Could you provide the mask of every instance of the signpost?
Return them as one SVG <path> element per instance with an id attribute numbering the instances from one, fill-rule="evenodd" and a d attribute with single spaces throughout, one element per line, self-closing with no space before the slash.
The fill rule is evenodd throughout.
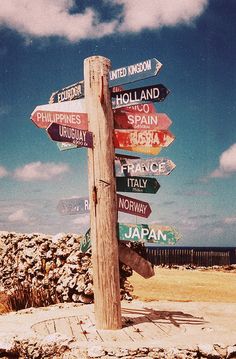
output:
<path id="1" fill-rule="evenodd" d="M 118 210 L 121 212 L 130 213 L 128 214 L 136 215 L 142 217 L 148 218 L 151 213 L 151 209 L 148 203 L 143 201 L 138 200 L 134 198 L 132 198 L 118 194 L 117 196 L 118 204 Z"/>
<path id="2" fill-rule="evenodd" d="M 93 146 L 93 136 L 92 132 L 87 131 L 60 125 L 56 123 L 52 123 L 47 129 L 50 138 L 55 141 L 72 143 L 79 147 L 87 147 L 92 148 Z"/>
<path id="3" fill-rule="evenodd" d="M 172 170 L 176 167 L 174 163 L 170 160 L 166 158 L 153 158 L 151 159 L 133 159 L 115 160 L 115 169 L 117 177 L 122 176 L 150 176 L 169 175 Z"/>
<path id="4" fill-rule="evenodd" d="M 158 85 L 154 85 L 127 90 L 126 90 L 119 92 L 112 92 L 111 94 L 114 100 L 113 103 L 113 108 L 117 108 L 125 106 L 128 106 L 144 102 L 152 101 L 155 102 L 159 102 L 163 101 L 170 92 L 163 84 L 156 84 Z"/>
<path id="5" fill-rule="evenodd" d="M 77 146 L 72 143 L 61 142 L 57 142 L 57 145 L 60 151 L 71 150 L 69 149 L 74 149 L 78 148 Z"/>
<path id="6" fill-rule="evenodd" d="M 114 112 L 114 124 L 116 129 L 128 129 L 149 130 L 167 130 L 172 123 L 170 119 L 166 114 L 162 113 L 148 113 L 148 114 L 135 111 L 136 112 Z"/>
<path id="7" fill-rule="evenodd" d="M 119 222 L 118 226 L 119 238 L 121 241 L 144 242 L 150 244 L 163 244 L 168 245 L 175 244 L 178 239 L 179 241 L 180 236 L 175 229 L 169 226 L 165 226 L 157 224 L 120 224 Z"/>
<path id="8" fill-rule="evenodd" d="M 167 147 L 173 142 L 175 138 L 172 133 L 167 130 L 141 130 L 143 131 L 135 130 L 114 130 L 114 144 L 115 148 L 121 148 L 125 147 L 125 148 L 138 146 L 151 147 Z"/>
<path id="9" fill-rule="evenodd" d="M 61 102 L 74 100 L 79 99 L 84 97 L 84 81 L 80 81 L 59 90 L 55 92 L 53 92 L 49 100 L 49 102 L 50 104 L 55 103 L 59 103 Z"/>
<path id="10" fill-rule="evenodd" d="M 80 214 L 89 213 L 90 209 L 89 204 L 89 199 L 86 197 L 82 198 L 72 198 L 60 200 L 58 203 L 57 208 L 60 214 L 65 215 L 71 215 Z"/>
<path id="11" fill-rule="evenodd" d="M 144 193 L 150 193 L 154 194 L 155 193 L 159 190 L 160 186 L 160 185 L 156 179 L 157 178 L 139 177 L 136 176 L 132 177 L 116 177 L 116 183 L 117 191 L 119 192 L 123 192 Z"/>
<path id="12" fill-rule="evenodd" d="M 119 68 L 114 70 L 110 70 L 109 73 L 109 87 L 118 86 L 127 83 L 129 83 L 148 78 L 154 76 L 158 75 L 157 74 L 160 70 L 162 66 L 162 65 L 156 58 L 152 58 L 135 64 Z"/>

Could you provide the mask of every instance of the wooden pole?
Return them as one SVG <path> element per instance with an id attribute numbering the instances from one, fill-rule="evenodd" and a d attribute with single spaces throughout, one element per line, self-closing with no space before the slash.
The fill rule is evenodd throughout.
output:
<path id="1" fill-rule="evenodd" d="M 90 209 L 92 255 L 94 290 L 94 304 L 96 324 L 96 329 L 118 329 L 122 328 L 121 319 L 120 286 L 119 275 L 118 245 L 116 229 L 117 227 L 117 209 L 116 186 L 114 170 L 113 121 L 110 94 L 108 84 L 108 73 L 111 66 L 110 60 L 100 56 L 94 56 L 85 59 L 84 64 L 85 97 L 86 105 L 86 111 L 88 114 L 88 130 L 93 132 L 93 149 L 88 149 L 88 166 Z"/>

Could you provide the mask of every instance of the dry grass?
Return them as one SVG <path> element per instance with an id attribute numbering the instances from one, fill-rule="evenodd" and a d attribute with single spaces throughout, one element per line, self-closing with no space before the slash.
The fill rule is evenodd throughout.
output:
<path id="1" fill-rule="evenodd" d="M 133 295 L 139 300 L 144 301 L 166 300 L 171 301 L 222 302 L 236 302 L 236 272 L 226 272 L 210 270 L 203 271 L 197 270 L 186 270 L 162 268 L 155 268 L 155 276 L 149 279 L 145 279 L 135 273 L 129 279 L 134 287 Z"/>

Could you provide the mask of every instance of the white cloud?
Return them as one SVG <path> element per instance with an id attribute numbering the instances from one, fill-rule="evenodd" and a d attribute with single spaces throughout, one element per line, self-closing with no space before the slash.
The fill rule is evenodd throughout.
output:
<path id="1" fill-rule="evenodd" d="M 0 166 L 0 178 L 2 178 L 8 175 L 8 171 L 2 166 Z"/>
<path id="2" fill-rule="evenodd" d="M 219 167 L 212 172 L 209 176 L 211 178 L 221 178 L 228 177 L 236 173 L 236 143 L 235 143 L 225 151 L 222 153 L 219 159 Z"/>
<path id="3" fill-rule="evenodd" d="M 50 163 L 51 162 L 46 163 L 42 163 L 40 161 L 36 162 L 29 163 L 22 167 L 18 168 L 14 171 L 14 177 L 19 180 L 24 181 L 33 181 L 37 180 L 46 181 L 58 176 L 67 172 L 69 172 L 69 166 L 66 164 L 58 163 L 60 164 Z"/>
<path id="4" fill-rule="evenodd" d="M 189 24 L 198 16 L 202 13 L 207 5 L 209 0 L 196 0 L 192 1 L 186 0 L 145 0 L 114 0 L 113 4 L 107 0 L 100 0 L 101 3 L 109 4 L 109 7 L 120 5 L 120 11 L 115 19 L 105 22 L 100 22 L 99 5 L 97 10 L 91 7 L 87 7 L 83 13 L 69 13 L 70 10 L 75 8 L 75 0 L 1 0 L 0 25 L 6 26 L 17 31 L 25 36 L 40 37 L 60 36 L 65 38 L 72 42 L 87 38 L 100 38 L 106 35 L 127 31 L 136 32 L 146 29 L 157 29 L 163 26 L 173 26 L 183 23 Z"/>
<path id="5" fill-rule="evenodd" d="M 233 217 L 227 217 L 224 219 L 224 223 L 227 224 L 236 224 L 236 216 L 231 216 Z"/>
<path id="6" fill-rule="evenodd" d="M 85 225 L 89 225 L 90 219 L 90 215 L 88 214 L 84 215 L 83 216 L 81 215 L 78 217 L 72 220 L 72 223 L 78 225 L 82 226 Z"/>
<path id="7" fill-rule="evenodd" d="M 15 211 L 8 216 L 8 220 L 11 222 L 16 222 L 27 223 L 29 222 L 29 218 L 27 214 L 24 209 L 19 209 Z"/>

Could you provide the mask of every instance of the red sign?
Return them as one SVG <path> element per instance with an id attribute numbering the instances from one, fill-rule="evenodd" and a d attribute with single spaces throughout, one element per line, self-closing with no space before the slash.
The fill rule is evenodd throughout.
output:
<path id="1" fill-rule="evenodd" d="M 120 129 L 128 129 L 151 130 L 167 130 L 171 124 L 172 122 L 168 116 L 166 114 L 162 113 L 148 113 L 148 114 L 136 111 L 128 112 L 124 112 L 122 111 L 114 113 L 114 116 L 115 128 Z"/>
<path id="2" fill-rule="evenodd" d="M 147 218 L 151 213 L 152 212 L 150 206 L 147 202 L 141 201 L 134 198 L 132 198 L 118 194 L 117 193 L 118 206 L 118 210 L 121 212 L 129 213 L 130 214 L 139 216 Z"/>
<path id="3" fill-rule="evenodd" d="M 130 112 L 141 112 L 146 114 L 151 113 L 155 113 L 156 111 L 156 109 L 153 103 L 152 102 L 148 102 L 146 103 L 142 103 L 131 106 L 128 106 L 116 109 L 113 109 L 113 113 Z M 120 91 L 122 91 L 121 89 Z M 113 92 L 115 92 L 114 90 Z"/>
<path id="4" fill-rule="evenodd" d="M 155 130 L 157 131 L 151 130 L 142 131 L 134 130 L 114 130 L 114 146 L 117 148 L 132 147 L 136 146 L 153 147 L 167 147 L 173 142 L 175 138 L 172 133 L 167 130 Z"/>
<path id="5" fill-rule="evenodd" d="M 46 128 L 52 123 L 56 123 L 62 125 L 79 129 L 86 130 L 88 129 L 88 117 L 86 113 L 68 112 L 46 111 L 38 109 L 38 111 L 36 106 L 36 110 L 32 113 L 31 118 L 35 125 L 40 128 Z M 40 108 L 40 106 L 37 107 Z"/>

